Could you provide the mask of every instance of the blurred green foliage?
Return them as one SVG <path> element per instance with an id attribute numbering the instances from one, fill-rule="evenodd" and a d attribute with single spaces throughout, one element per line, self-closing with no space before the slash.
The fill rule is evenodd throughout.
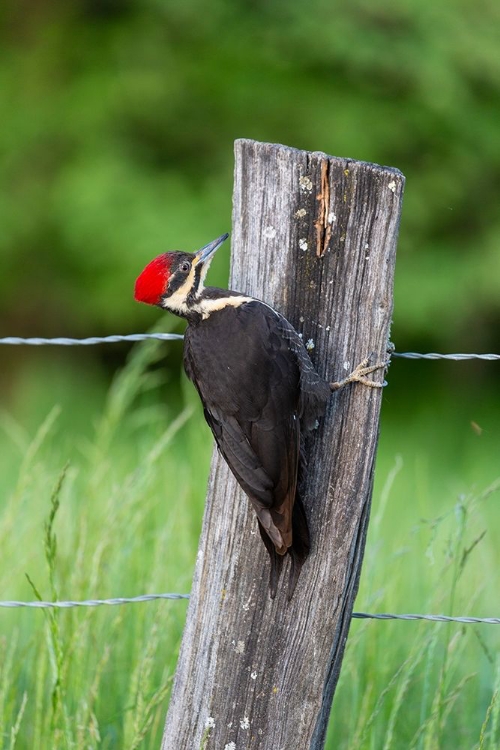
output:
<path id="1" fill-rule="evenodd" d="M 407 176 L 397 275 L 394 339 L 405 348 L 414 343 L 437 348 L 491 348 L 499 345 L 500 281 L 500 220 L 498 211 L 500 176 L 500 57 L 498 53 L 499 5 L 493 0 L 419 0 L 285 1 L 173 0 L 84 0 L 6 1 L 0 9 L 0 110 L 3 118 L 0 133 L 0 258 L 0 321 L 4 334 L 100 333 L 140 329 L 155 319 L 155 312 L 135 306 L 130 295 L 135 276 L 152 256 L 172 247 L 193 250 L 230 227 L 233 139 L 244 136 L 396 166 Z M 227 255 L 215 267 L 216 282 L 225 283 Z"/>

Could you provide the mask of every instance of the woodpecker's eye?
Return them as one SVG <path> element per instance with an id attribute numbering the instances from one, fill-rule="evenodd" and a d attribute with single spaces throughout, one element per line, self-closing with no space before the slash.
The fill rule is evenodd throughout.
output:
<path id="1" fill-rule="evenodd" d="M 180 264 L 180 270 L 185 273 L 189 272 L 191 265 L 188 261 L 185 261 Z"/>

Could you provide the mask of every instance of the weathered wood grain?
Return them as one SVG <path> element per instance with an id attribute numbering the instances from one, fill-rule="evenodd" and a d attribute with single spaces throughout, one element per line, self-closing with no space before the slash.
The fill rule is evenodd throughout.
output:
<path id="1" fill-rule="evenodd" d="M 360 572 L 369 513 L 382 390 L 354 384 L 332 396 L 325 419 L 309 441 L 305 501 L 312 537 L 312 553 L 304 567 L 291 603 L 286 600 L 287 567 L 274 602 L 268 595 L 269 562 L 257 529 L 256 518 L 222 458 L 214 451 L 191 599 L 162 746 L 164 750 L 254 750 L 300 750 L 323 747 L 331 703 L 340 668 Z M 259 297 L 283 312 L 313 346 L 312 357 L 321 375 L 339 381 L 368 354 L 378 361 L 385 358 L 392 312 L 393 273 L 404 177 L 395 169 L 240 139 L 235 145 L 236 158 L 233 215 L 231 288 Z"/>

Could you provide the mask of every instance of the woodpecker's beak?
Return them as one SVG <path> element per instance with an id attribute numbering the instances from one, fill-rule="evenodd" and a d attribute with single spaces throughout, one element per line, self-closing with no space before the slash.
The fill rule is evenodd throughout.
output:
<path id="1" fill-rule="evenodd" d="M 217 250 L 228 237 L 229 235 L 227 232 L 215 240 L 211 242 L 199 250 L 195 255 L 195 259 L 194 264 L 202 263 L 203 264 L 207 263 L 212 257 Z"/>

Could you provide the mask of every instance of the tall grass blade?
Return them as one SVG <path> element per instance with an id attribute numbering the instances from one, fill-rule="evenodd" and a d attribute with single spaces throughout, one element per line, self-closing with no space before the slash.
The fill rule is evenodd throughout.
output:
<path id="1" fill-rule="evenodd" d="M 15 748 L 20 728 L 24 713 L 28 700 L 28 695 L 26 691 L 23 694 L 23 696 L 20 707 L 17 714 L 14 725 L 11 729 L 9 750 L 14 750 Z"/>

